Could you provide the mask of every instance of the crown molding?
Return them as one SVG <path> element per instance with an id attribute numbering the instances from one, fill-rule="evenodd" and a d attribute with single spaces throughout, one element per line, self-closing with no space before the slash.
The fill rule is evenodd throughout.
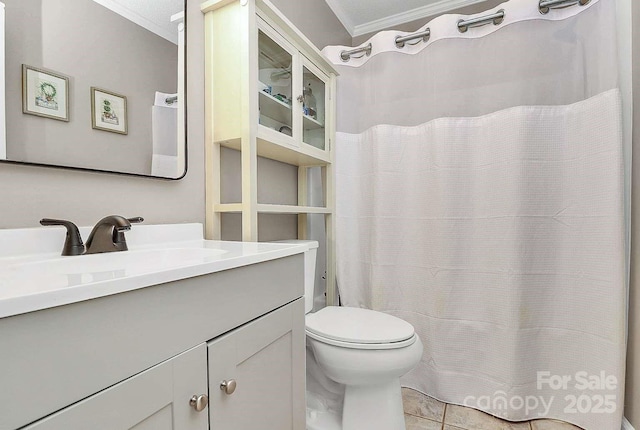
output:
<path id="1" fill-rule="evenodd" d="M 343 25 L 352 37 L 355 37 L 389 28 L 395 26 L 439 14 L 470 5 L 480 3 L 487 0 L 441 0 L 409 11 L 403 12 L 387 17 L 361 24 L 355 25 L 353 21 L 348 15 L 340 4 L 340 0 L 326 0 L 326 2 Z"/>
<path id="2" fill-rule="evenodd" d="M 93 1 L 114 12 L 120 15 L 138 25 L 177 45 L 178 43 L 178 36 L 177 32 L 174 34 L 154 22 L 122 5 L 112 0 L 93 0 Z"/>
<path id="3" fill-rule="evenodd" d="M 345 11 L 341 5 L 341 0 L 325 0 L 327 4 L 347 31 L 352 37 L 354 36 L 353 32 L 355 25 L 352 20 L 349 16 Z"/>

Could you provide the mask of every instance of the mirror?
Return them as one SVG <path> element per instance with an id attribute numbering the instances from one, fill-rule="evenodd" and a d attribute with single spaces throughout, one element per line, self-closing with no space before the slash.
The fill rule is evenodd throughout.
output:
<path id="1" fill-rule="evenodd" d="M 5 64 L 0 69 L 0 158 L 3 162 L 22 163 L 178 179 L 186 174 L 185 58 L 184 15 L 186 0 L 0 0 L 5 5 L 0 10 L 0 39 L 4 38 L 0 51 L 0 58 Z"/>

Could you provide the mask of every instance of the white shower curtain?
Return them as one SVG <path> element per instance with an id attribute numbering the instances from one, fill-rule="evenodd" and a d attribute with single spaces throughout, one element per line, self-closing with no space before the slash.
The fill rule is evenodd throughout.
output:
<path id="1" fill-rule="evenodd" d="M 339 55 L 347 47 L 328 47 L 323 51 L 339 69 L 336 156 L 338 283 L 343 304 L 385 311 L 411 322 L 425 345 L 423 360 L 401 382 L 443 401 L 470 406 L 513 421 L 546 418 L 565 420 L 590 430 L 619 430 L 623 410 L 626 292 L 625 288 L 622 129 L 621 97 L 618 83 L 615 4 L 612 0 L 598 0 L 540 14 L 537 0 L 512 0 L 489 12 L 505 11 L 505 22 L 457 32 L 459 16 L 445 15 L 430 22 L 431 40 L 397 49 L 393 41 L 400 32 L 381 32 L 372 38 L 373 55 L 342 62 Z"/>

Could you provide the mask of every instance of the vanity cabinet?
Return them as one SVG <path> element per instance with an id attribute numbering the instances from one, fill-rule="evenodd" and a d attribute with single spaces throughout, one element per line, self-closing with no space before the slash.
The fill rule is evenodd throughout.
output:
<path id="1" fill-rule="evenodd" d="M 301 299 L 208 343 L 210 410 L 211 430 L 225 429 L 305 430 L 305 372 L 304 303 Z"/>
<path id="2" fill-rule="evenodd" d="M 206 409 L 198 412 L 191 406 L 189 401 L 193 395 L 201 395 L 207 393 L 207 366 L 206 345 L 202 344 L 194 348 L 124 381 L 27 427 L 26 430 L 59 430 L 82 429 L 139 430 L 207 430 L 208 426 Z"/>
<path id="3" fill-rule="evenodd" d="M 305 430 L 305 346 L 303 293 L 304 255 L 300 253 L 257 263 L 42 310 L 0 318 L 0 430 L 32 429 L 42 430 L 109 429 L 247 430 L 252 429 Z M 209 405 L 199 412 L 190 404 L 191 397 L 209 394 Z M 236 391 L 228 395 L 220 389 L 221 380 L 237 380 Z"/>
<path id="4" fill-rule="evenodd" d="M 267 0 L 208 0 L 200 5 L 205 18 L 206 167 L 206 230 L 208 239 L 221 239 L 222 215 L 226 213 L 240 213 L 242 218 L 242 240 L 259 241 L 258 218 L 260 214 L 294 214 L 298 216 L 298 239 L 309 239 L 307 224 L 311 215 L 324 217 L 327 268 L 326 279 L 328 304 L 335 303 L 335 207 L 334 160 L 336 70 L 307 37 Z M 258 200 L 258 156 L 298 166 L 298 198 L 296 206 Z M 241 201 L 222 202 L 221 146 L 241 151 L 242 190 Z M 321 168 L 323 204 L 310 205 L 308 177 L 310 168 Z"/>
<path id="5" fill-rule="evenodd" d="M 25 430 L 109 429 L 114 430 L 209 430 L 259 429 L 264 430 L 303 430 L 305 426 L 305 365 L 304 304 L 301 298 L 226 334 L 189 350 L 29 426 Z M 208 409 L 195 410 L 198 397 L 208 395 Z"/>

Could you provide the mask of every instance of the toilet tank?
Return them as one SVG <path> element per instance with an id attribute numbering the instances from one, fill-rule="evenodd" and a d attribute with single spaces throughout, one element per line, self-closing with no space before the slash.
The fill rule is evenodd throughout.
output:
<path id="1" fill-rule="evenodd" d="M 305 313 L 309 313 L 313 308 L 316 261 L 317 251 L 319 244 L 317 241 L 311 240 L 282 240 L 277 243 L 304 244 L 308 246 L 308 250 L 304 254 L 304 287 L 305 309 Z"/>

